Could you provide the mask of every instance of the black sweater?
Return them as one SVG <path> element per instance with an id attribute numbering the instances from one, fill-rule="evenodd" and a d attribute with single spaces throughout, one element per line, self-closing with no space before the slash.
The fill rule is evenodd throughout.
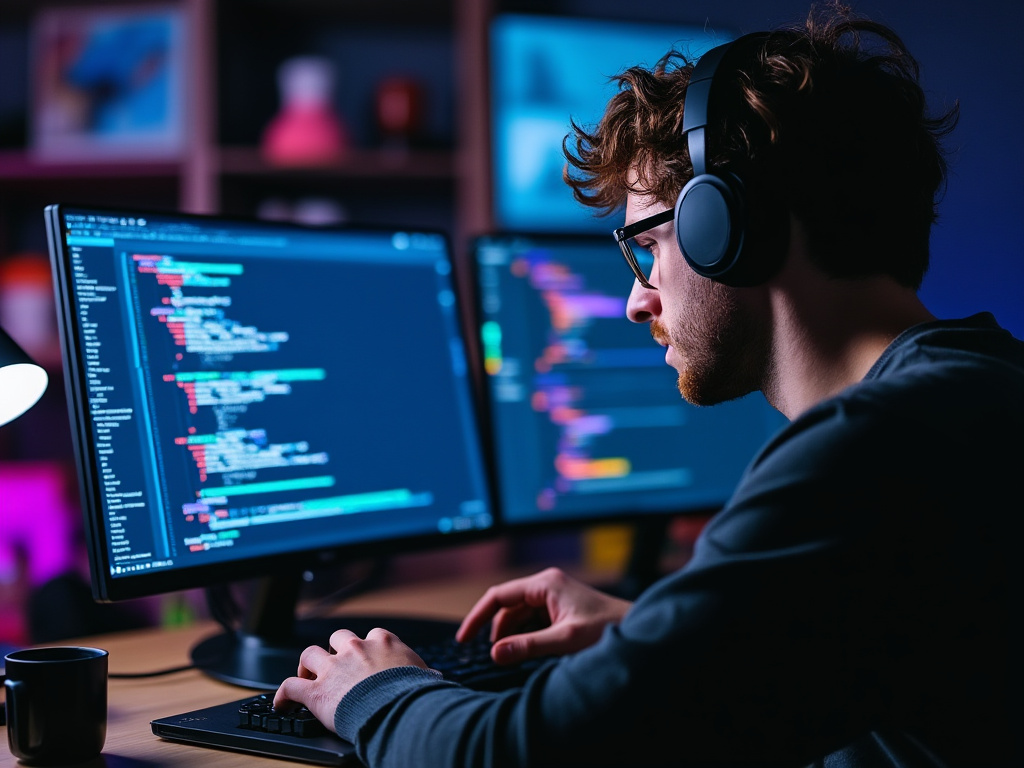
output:
<path id="1" fill-rule="evenodd" d="M 410 667 L 384 672 L 358 684 L 336 709 L 335 725 L 368 766 L 685 765 L 878 765 L 923 765 L 968 766 L 1022 765 L 1022 617 L 1024 574 L 1024 346 L 983 313 L 965 320 L 932 322 L 910 329 L 893 342 L 862 382 L 811 409 L 779 432 L 754 458 L 727 506 L 705 527 L 689 564 L 645 591 L 619 626 L 609 626 L 595 646 L 543 666 L 521 689 L 497 693 L 474 692 Z"/>

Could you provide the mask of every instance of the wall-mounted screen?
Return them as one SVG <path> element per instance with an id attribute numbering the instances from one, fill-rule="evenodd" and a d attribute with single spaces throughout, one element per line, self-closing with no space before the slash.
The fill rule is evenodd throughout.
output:
<path id="1" fill-rule="evenodd" d="M 604 231 L 616 226 L 575 201 L 569 188 L 562 180 L 563 157 L 562 141 L 570 130 L 570 118 L 583 126 L 596 124 L 617 86 L 609 79 L 632 65 L 652 66 L 672 47 L 695 59 L 711 47 L 732 40 L 736 35 L 708 27 L 520 14 L 500 14 L 492 20 L 490 32 L 490 69 L 494 218 L 499 228 L 533 231 Z"/>

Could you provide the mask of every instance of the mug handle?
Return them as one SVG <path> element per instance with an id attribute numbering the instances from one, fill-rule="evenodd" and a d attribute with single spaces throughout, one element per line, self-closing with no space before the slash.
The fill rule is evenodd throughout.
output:
<path id="1" fill-rule="evenodd" d="M 19 706 L 17 702 L 22 701 L 21 709 L 24 713 L 27 709 L 28 691 L 24 681 L 15 681 L 8 679 L 3 682 L 6 690 L 6 706 L 8 734 L 11 742 L 12 752 L 25 759 L 32 759 L 37 750 L 31 749 L 28 718 L 18 716 Z"/>

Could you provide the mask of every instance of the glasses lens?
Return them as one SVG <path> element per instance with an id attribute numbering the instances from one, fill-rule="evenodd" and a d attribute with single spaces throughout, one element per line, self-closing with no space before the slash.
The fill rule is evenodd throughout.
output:
<path id="1" fill-rule="evenodd" d="M 628 244 L 641 271 L 646 279 L 650 279 L 651 273 L 653 268 L 654 258 L 651 252 L 646 248 L 637 244 L 636 241 L 631 239 Z"/>

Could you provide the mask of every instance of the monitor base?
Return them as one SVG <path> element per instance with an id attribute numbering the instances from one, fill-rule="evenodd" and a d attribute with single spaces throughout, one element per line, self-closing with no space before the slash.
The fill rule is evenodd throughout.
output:
<path id="1" fill-rule="evenodd" d="M 275 690 L 285 678 L 296 675 L 300 655 L 305 648 L 315 644 L 327 649 L 332 632 L 343 627 L 363 638 L 374 627 L 382 627 L 396 634 L 403 642 L 414 647 L 452 639 L 459 623 L 438 619 L 377 615 L 341 615 L 331 618 L 304 619 L 295 622 L 292 633 L 286 638 L 271 638 L 241 631 L 218 633 L 202 640 L 191 651 L 192 662 L 207 675 L 232 685 L 260 690 Z"/>

